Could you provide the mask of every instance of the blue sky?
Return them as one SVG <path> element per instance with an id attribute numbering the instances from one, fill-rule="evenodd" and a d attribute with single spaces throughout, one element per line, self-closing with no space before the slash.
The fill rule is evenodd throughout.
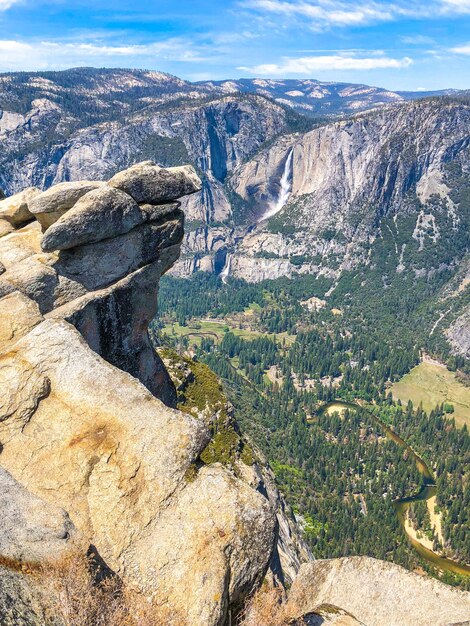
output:
<path id="1" fill-rule="evenodd" d="M 190 80 L 248 77 L 299 78 L 366 83 L 394 89 L 411 89 L 470 88 L 470 0 L 363 0 L 357 2 L 342 0 L 0 0 L 0 71 L 60 69 L 78 66 L 114 67 L 134 67 L 166 71 Z"/>

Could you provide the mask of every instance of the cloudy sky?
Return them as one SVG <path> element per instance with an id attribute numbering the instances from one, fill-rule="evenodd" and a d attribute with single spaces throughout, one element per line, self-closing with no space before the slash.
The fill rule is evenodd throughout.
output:
<path id="1" fill-rule="evenodd" d="M 0 71 L 61 69 L 78 66 L 113 67 L 134 67 L 166 71 L 190 80 L 254 77 L 315 78 L 326 80 L 368 83 L 393 89 L 413 89 L 470 88 L 470 0 L 364 0 L 360 1 L 336 0 L 0 0 Z"/>

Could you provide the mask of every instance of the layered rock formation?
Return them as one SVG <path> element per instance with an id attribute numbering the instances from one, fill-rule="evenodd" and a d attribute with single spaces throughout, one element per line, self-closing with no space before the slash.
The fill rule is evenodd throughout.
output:
<path id="1" fill-rule="evenodd" d="M 174 409 L 176 393 L 165 368 L 149 342 L 147 325 L 155 313 L 159 278 L 176 261 L 183 233 L 183 214 L 174 201 L 179 195 L 197 192 L 200 183 L 192 167 L 163 170 L 148 161 L 119 174 L 107 183 L 90 189 L 88 183 L 71 184 L 22 198 L 20 216 L 12 220 L 11 199 L 0 204 L 0 219 L 15 229 L 0 239 L 0 347 L 0 377 L 3 394 L 0 400 L 0 464 L 3 469 L 13 512 L 9 520 L 35 518 L 27 527 L 38 542 L 35 551 L 29 552 L 20 526 L 0 542 L 1 558 L 40 562 L 47 553 L 51 558 L 60 557 L 60 547 L 73 533 L 84 550 L 91 543 L 109 566 L 127 583 L 172 608 L 193 624 L 222 625 L 266 572 L 275 540 L 276 520 L 268 499 L 219 463 L 199 467 L 198 458 L 211 439 L 210 430 L 204 419 Z M 42 514 L 37 513 L 39 499 L 45 503 Z"/>

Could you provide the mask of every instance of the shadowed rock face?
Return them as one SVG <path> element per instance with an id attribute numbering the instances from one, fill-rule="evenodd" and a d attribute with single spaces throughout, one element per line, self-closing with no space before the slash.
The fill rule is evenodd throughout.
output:
<path id="1" fill-rule="evenodd" d="M 44 206 L 49 220 L 9 223 L 13 230 L 0 238 L 0 466 L 14 486 L 8 489 L 13 514 L 9 516 L 11 531 L 0 540 L 0 560 L 13 553 L 19 560 L 28 555 L 28 537 L 39 542 L 35 549 L 40 558 L 46 552 L 59 555 L 71 532 L 62 531 L 69 524 L 84 545 L 93 544 L 108 566 L 129 583 L 186 616 L 188 623 L 212 626 L 225 624 L 229 613 L 265 574 L 276 536 L 276 519 L 268 499 L 220 464 L 207 465 L 194 474 L 195 463 L 211 438 L 205 421 L 175 410 L 175 389 L 163 364 L 150 344 L 147 328 L 156 311 L 159 278 L 178 258 L 183 232 L 184 215 L 173 201 L 178 195 L 196 192 L 200 185 L 192 167 L 163 170 L 148 162 L 114 178 L 112 186 L 103 184 L 82 194 L 84 183 L 72 204 L 70 186 L 61 205 L 64 189 L 35 195 L 35 212 L 22 208 L 22 215 L 32 221 Z M 16 600 L 21 607 L 29 597 L 26 592 Z M 15 529 L 16 520 L 29 520 Z M 142 169 L 145 175 L 139 184 L 138 174 Z"/>

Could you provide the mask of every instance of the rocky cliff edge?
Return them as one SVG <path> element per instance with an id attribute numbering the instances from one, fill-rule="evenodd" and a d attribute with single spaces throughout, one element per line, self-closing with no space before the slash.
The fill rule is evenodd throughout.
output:
<path id="1" fill-rule="evenodd" d="M 196 463 L 212 436 L 206 421 L 175 409 L 176 392 L 167 372 L 148 339 L 147 326 L 155 314 L 159 279 L 178 258 L 184 221 L 177 198 L 199 190 L 200 181 L 191 167 L 163 169 L 147 161 L 120 173 L 106 183 L 86 181 L 59 184 L 42 193 L 34 187 L 0 202 L 0 364 L 0 494 L 4 502 L 0 533 L 0 568 L 3 578 L 0 612 L 5 623 L 26 624 L 33 609 L 27 591 L 14 600 L 22 585 L 8 578 L 32 564 L 61 557 L 73 537 L 86 550 L 90 544 L 125 583 L 168 606 L 192 624 L 223 625 L 249 592 L 264 577 L 275 542 L 278 524 L 268 499 L 220 463 Z"/>

